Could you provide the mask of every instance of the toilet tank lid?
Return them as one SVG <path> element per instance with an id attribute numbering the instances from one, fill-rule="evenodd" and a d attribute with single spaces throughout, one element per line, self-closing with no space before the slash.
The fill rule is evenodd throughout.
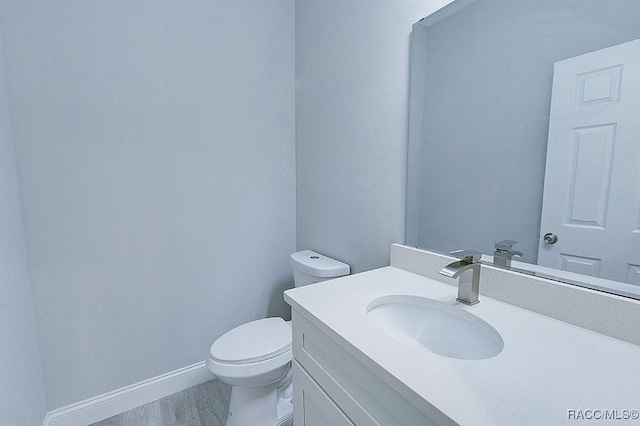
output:
<path id="1" fill-rule="evenodd" d="M 320 278 L 328 278 L 349 275 L 350 271 L 350 267 L 349 265 L 339 261 L 310 250 L 303 250 L 291 254 L 290 261 L 292 268 L 308 275 Z"/>

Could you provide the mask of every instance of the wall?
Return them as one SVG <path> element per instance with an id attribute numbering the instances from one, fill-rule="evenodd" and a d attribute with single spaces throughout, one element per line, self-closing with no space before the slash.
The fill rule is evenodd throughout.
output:
<path id="1" fill-rule="evenodd" d="M 40 425 L 45 414 L 45 397 L 39 352 L 37 342 L 35 320 L 29 278 L 17 172 L 15 158 L 15 152 L 11 128 L 6 81 L 4 57 L 0 40 L 0 207 L 0 277 L 0 356 L 0 423 L 10 425 Z"/>
<path id="2" fill-rule="evenodd" d="M 403 241 L 406 168 L 408 104 L 409 36 L 412 24 L 450 1 L 444 0 L 364 1 L 324 1 L 296 0 L 296 117 L 297 249 L 313 249 L 351 264 L 353 273 L 389 264 L 389 244 Z"/>
<path id="3" fill-rule="evenodd" d="M 202 361 L 213 341 L 230 328 L 252 319 L 286 312 L 281 290 L 293 281 L 287 256 L 295 250 L 294 1 L 258 0 L 233 1 L 61 1 L 9 0 L 1 3 L 1 24 L 5 35 L 10 93 L 30 265 L 48 407 L 52 409 Z"/>
<path id="4" fill-rule="evenodd" d="M 570 0 L 560 2 L 553 0 L 527 1 L 479 0 L 466 8 L 425 29 L 426 49 L 424 131 L 420 205 L 420 227 L 417 245 L 445 251 L 468 248 L 492 254 L 494 242 L 506 239 L 521 241 L 514 249 L 524 252 L 524 261 L 533 263 L 537 260 L 551 92 L 554 62 L 639 38 L 640 1 Z"/>

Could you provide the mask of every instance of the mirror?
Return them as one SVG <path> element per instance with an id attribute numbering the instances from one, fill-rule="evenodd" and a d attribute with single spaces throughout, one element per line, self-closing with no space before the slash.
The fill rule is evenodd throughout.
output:
<path id="1" fill-rule="evenodd" d="M 511 265 L 564 281 L 640 299 L 640 123 L 640 45 L 640 1 L 629 0 L 456 0 L 413 26 L 411 48 L 410 117 L 405 244 L 439 252 L 469 248 L 493 256 L 496 243 L 502 240 L 519 241 L 512 249 L 523 253 Z"/>

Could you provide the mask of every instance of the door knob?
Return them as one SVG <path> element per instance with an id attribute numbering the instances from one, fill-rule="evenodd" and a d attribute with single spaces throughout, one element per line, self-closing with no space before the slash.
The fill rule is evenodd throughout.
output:
<path id="1" fill-rule="evenodd" d="M 555 244 L 558 240 L 558 236 L 552 233 L 546 233 L 543 238 L 545 243 L 548 244 Z"/>

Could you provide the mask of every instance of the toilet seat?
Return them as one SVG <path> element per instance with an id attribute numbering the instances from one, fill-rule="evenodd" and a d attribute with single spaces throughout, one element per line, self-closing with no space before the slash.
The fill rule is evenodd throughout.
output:
<path id="1" fill-rule="evenodd" d="M 273 317 L 254 321 L 241 325 L 229 331 L 215 341 L 210 348 L 210 356 L 214 362 L 226 364 L 249 364 L 268 360 L 291 351 L 292 341 L 291 327 L 281 318 Z"/>
<path id="2" fill-rule="evenodd" d="M 281 318 L 268 318 L 244 324 L 233 329 L 226 333 L 214 342 L 210 349 L 209 356 L 206 361 L 208 369 L 220 379 L 233 386 L 251 386 L 264 385 L 278 381 L 288 371 L 292 355 L 292 337 L 291 326 Z"/>

